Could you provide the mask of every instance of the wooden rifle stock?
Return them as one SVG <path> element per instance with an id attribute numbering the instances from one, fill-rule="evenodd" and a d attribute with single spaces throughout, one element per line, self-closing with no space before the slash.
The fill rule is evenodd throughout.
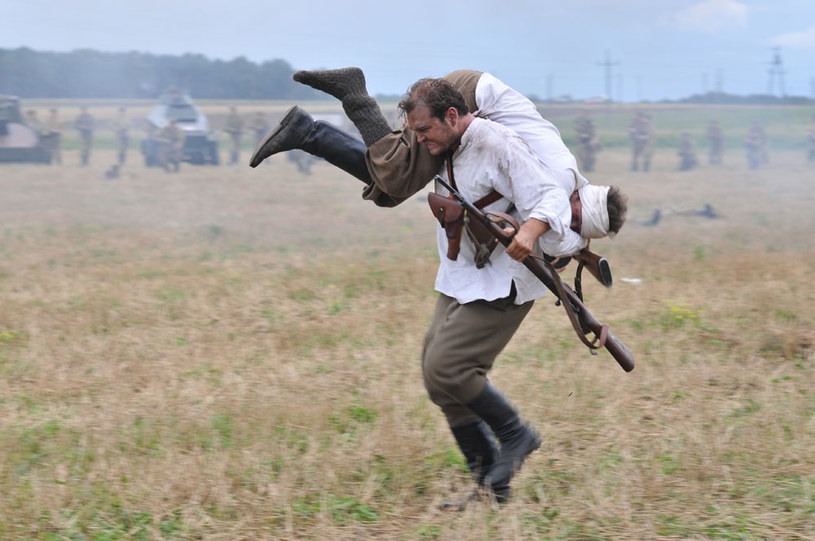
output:
<path id="1" fill-rule="evenodd" d="M 579 263 L 582 263 L 587 270 L 602 284 L 607 287 L 611 287 L 613 282 L 609 264 L 606 258 L 591 251 L 587 248 L 580 251 L 575 257 Z"/>
<path id="2" fill-rule="evenodd" d="M 575 292 L 566 284 L 562 283 L 559 279 L 542 260 L 529 256 L 521 262 L 563 303 L 568 303 L 579 320 L 579 325 L 585 333 L 586 329 L 593 333 L 611 355 L 626 372 L 630 372 L 635 366 L 632 352 L 614 335 L 608 330 L 608 326 L 601 323 L 592 315 Z M 496 221 L 469 202 L 454 189 L 441 177 L 437 175 L 435 179 L 457 199 L 473 220 L 479 221 L 506 247 L 512 243 L 512 235 L 508 235 Z M 607 284 L 603 277 L 603 267 L 606 271 L 609 286 L 611 282 L 611 276 L 604 258 L 585 250 L 590 255 L 583 255 L 591 260 L 586 266 L 591 272 L 592 267 L 598 269 L 598 274 L 593 273 L 601 283 Z M 584 336 L 579 335 L 584 342 L 588 344 Z M 576 333 L 580 330 L 576 327 Z M 599 262 L 601 258 L 604 263 Z"/>

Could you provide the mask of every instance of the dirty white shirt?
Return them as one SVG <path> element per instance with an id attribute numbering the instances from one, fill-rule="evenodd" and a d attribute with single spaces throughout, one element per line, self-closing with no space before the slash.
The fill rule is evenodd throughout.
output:
<path id="1" fill-rule="evenodd" d="M 542 117 L 534 104 L 530 100 L 489 73 L 483 73 L 477 82 L 475 96 L 478 110 L 472 113 L 478 117 L 492 120 L 510 128 L 521 136 L 528 144 L 539 160 L 543 163 L 560 186 L 569 194 L 587 184 L 588 180 L 580 173 L 575 158 L 563 141 L 558 129 L 550 122 Z M 544 234 L 540 240 L 543 251 L 552 256 L 572 255 L 587 246 L 587 240 L 579 237 L 564 237 L 551 231 Z"/>
<path id="2" fill-rule="evenodd" d="M 495 190 L 506 197 L 484 208 L 490 210 L 505 211 L 511 203 L 516 207 L 512 214 L 522 223 L 531 218 L 549 223 L 554 241 L 578 245 L 581 237 L 570 229 L 571 211 L 568 193 L 557 181 L 549 170 L 537 159 L 527 143 L 517 133 L 502 125 L 485 119 L 475 118 L 464 133 L 459 147 L 452 158 L 454 176 L 458 191 L 472 203 Z M 440 226 L 437 233 L 439 253 L 441 261 L 435 284 L 436 290 L 464 303 L 480 299 L 489 301 L 509 296 L 513 280 L 516 285 L 516 304 L 520 304 L 544 295 L 547 289 L 525 266 L 506 255 L 504 247 L 500 244 L 490 257 L 490 263 L 480 270 L 475 266 L 474 257 L 475 249 L 466 234 L 462 235 L 460 252 L 455 262 L 447 258 L 447 236 Z M 437 192 L 447 194 L 443 188 L 437 185 Z M 448 180 L 446 169 L 442 175 Z M 535 251 L 540 255 L 540 247 Z"/>

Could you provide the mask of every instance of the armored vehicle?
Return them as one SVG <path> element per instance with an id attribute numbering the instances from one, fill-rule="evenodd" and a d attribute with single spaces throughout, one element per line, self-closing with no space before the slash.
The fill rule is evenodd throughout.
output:
<path id="1" fill-rule="evenodd" d="M 50 154 L 43 143 L 43 139 L 38 130 L 41 126 L 30 126 L 23 118 L 20 111 L 19 98 L 12 96 L 0 95 L 0 162 L 33 162 L 48 163 L 50 159 Z"/>
<path id="2" fill-rule="evenodd" d="M 162 143 L 157 137 L 158 132 L 169 124 L 171 119 L 176 119 L 176 124 L 183 132 L 185 136 L 181 160 L 193 164 L 206 164 L 217 165 L 219 161 L 215 134 L 210 130 L 207 118 L 193 102 L 189 96 L 176 91 L 172 91 L 159 97 L 159 102 L 146 117 L 149 124 L 149 136 L 141 142 L 141 147 L 146 166 L 161 166 L 161 147 Z"/>

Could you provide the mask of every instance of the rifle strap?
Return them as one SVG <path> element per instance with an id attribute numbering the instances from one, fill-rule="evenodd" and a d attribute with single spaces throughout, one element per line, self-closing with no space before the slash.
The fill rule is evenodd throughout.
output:
<path id="1" fill-rule="evenodd" d="M 539 259 L 549 270 L 559 298 L 576 333 L 581 341 L 590 349 L 598 349 L 604 346 L 607 338 L 609 324 L 603 324 L 599 335 L 595 335 L 595 339 L 591 342 L 586 336 L 589 331 L 583 327 L 577 314 L 565 291 L 561 280 L 559 274 L 549 262 L 544 259 L 534 255 L 532 257 Z"/>

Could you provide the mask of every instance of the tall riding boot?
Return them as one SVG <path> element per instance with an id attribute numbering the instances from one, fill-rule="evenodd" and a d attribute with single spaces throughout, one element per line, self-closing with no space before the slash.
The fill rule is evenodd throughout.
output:
<path id="1" fill-rule="evenodd" d="M 510 482 L 515 473 L 520 469 L 525 458 L 539 447 L 541 443 L 540 439 L 537 435 L 527 424 L 522 421 L 515 410 L 507 400 L 491 383 L 487 382 L 485 387 L 478 396 L 466 406 L 483 419 L 494 432 L 500 443 L 501 449 L 498 461 L 494 463 L 487 474 L 485 484 L 489 483 L 496 498 L 500 503 L 506 501 L 510 495 Z"/>
<path id="2" fill-rule="evenodd" d="M 278 126 L 261 141 L 251 157 L 250 166 L 255 168 L 267 157 L 280 152 L 299 149 L 321 158 L 352 175 L 367 184 L 371 184 L 372 180 L 365 161 L 366 147 L 364 143 L 342 130 L 326 122 L 316 121 L 298 106 L 293 106 L 286 114 Z"/>
<path id="3" fill-rule="evenodd" d="M 478 422 L 450 428 L 459 446 L 467 461 L 468 466 L 479 486 L 483 486 L 493 464 L 499 460 L 499 451 L 492 432 L 483 420 Z"/>
<path id="4" fill-rule="evenodd" d="M 474 423 L 452 427 L 451 430 L 467 462 L 468 468 L 472 473 L 478 487 L 459 499 L 450 501 L 442 502 L 442 509 L 452 509 L 461 511 L 465 509 L 469 502 L 479 497 L 479 488 L 484 487 L 492 466 L 498 461 L 500 454 L 494 436 L 485 422 L 481 420 Z"/>
<path id="5" fill-rule="evenodd" d="M 335 97 L 341 101 L 346 114 L 358 129 L 367 148 L 392 132 L 391 128 L 374 99 L 368 95 L 364 74 L 358 67 L 329 70 L 303 71 L 295 72 L 292 78 L 296 81 L 327 93 Z"/>

